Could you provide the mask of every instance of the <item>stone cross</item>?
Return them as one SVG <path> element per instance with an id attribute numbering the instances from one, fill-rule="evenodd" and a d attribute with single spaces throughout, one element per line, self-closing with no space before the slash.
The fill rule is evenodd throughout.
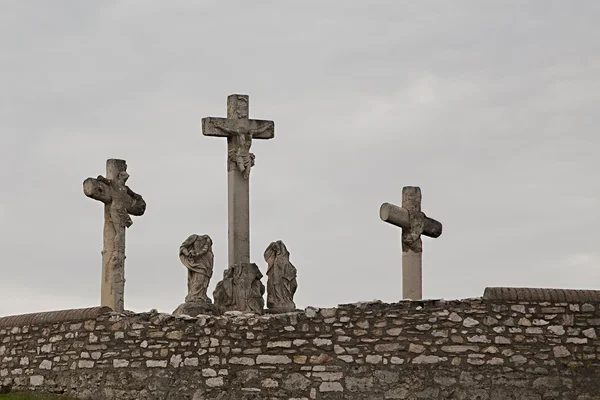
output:
<path id="1" fill-rule="evenodd" d="M 106 177 L 88 178 L 83 182 L 83 190 L 85 195 L 104 204 L 104 226 L 103 239 L 102 264 L 101 305 L 106 306 L 117 312 L 124 312 L 124 292 L 125 276 L 124 272 L 125 250 L 125 230 L 133 224 L 129 215 L 141 216 L 145 212 L 146 204 L 142 197 L 134 192 L 125 184 L 130 175 L 126 172 L 127 166 L 125 160 L 109 159 L 106 165 Z"/>
<path id="2" fill-rule="evenodd" d="M 227 100 L 227 118 L 206 117 L 202 119 L 202 131 L 205 136 L 226 137 L 228 145 L 228 260 L 229 266 L 240 263 L 250 263 L 249 201 L 249 180 L 250 170 L 254 163 L 255 155 L 249 152 L 253 139 L 272 139 L 274 135 L 274 121 L 249 119 L 249 95 L 231 94 Z"/>
<path id="3" fill-rule="evenodd" d="M 402 247 L 403 253 L 402 262 L 403 298 L 415 300 L 422 299 L 422 245 L 421 234 L 434 238 L 439 237 L 442 233 L 442 224 L 439 222 L 426 216 L 421 210 L 421 192 L 419 187 L 404 187 L 402 193 L 402 208 L 388 203 L 382 204 L 380 208 L 380 218 L 384 221 L 402 228 Z"/>

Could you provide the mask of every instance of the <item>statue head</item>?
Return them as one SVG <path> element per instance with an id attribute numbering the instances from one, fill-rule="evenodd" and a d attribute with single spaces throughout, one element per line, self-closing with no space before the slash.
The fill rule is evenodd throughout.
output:
<path id="1" fill-rule="evenodd" d="M 213 244 L 212 240 L 209 235 L 200 235 L 202 236 L 198 236 L 198 237 L 196 240 L 200 242 L 201 245 L 208 245 L 209 247 Z"/>
<path id="2" fill-rule="evenodd" d="M 276 240 L 278 241 L 271 242 L 265 251 L 264 256 L 265 261 L 268 263 L 273 262 L 269 260 L 274 260 L 275 257 L 282 255 L 289 256 L 289 253 L 285 245 L 281 240 Z"/>
<path id="3" fill-rule="evenodd" d="M 194 252 L 193 255 L 197 255 L 194 250 L 201 251 L 206 248 L 206 251 L 211 251 L 212 246 L 213 242 L 209 235 L 203 235 L 191 234 L 181 245 L 179 251 L 180 256 L 189 256 L 190 252 Z"/>

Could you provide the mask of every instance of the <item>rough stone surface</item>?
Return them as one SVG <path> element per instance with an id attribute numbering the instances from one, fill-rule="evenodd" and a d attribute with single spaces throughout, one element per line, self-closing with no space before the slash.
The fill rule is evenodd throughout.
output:
<path id="1" fill-rule="evenodd" d="M 255 163 L 255 157 L 250 151 L 253 139 L 272 139 L 274 135 L 274 121 L 249 119 L 249 95 L 233 94 L 227 98 L 227 118 L 206 117 L 202 119 L 202 131 L 204 136 L 227 137 L 228 147 L 228 266 L 250 262 L 249 189 L 249 179 L 250 171 Z"/>
<path id="2" fill-rule="evenodd" d="M 230 266 L 223 274 L 223 280 L 217 283 L 213 295 L 216 307 L 219 312 L 234 311 L 262 314 L 264 310 L 264 298 L 265 288 L 261 281 L 263 276 L 256 264 L 252 263 L 243 263 Z"/>
<path id="3" fill-rule="evenodd" d="M 374 302 L 342 305 L 332 308 L 261 315 L 231 311 L 222 316 L 180 317 L 155 313 L 75 313 L 72 321 L 58 318 L 32 319 L 0 318 L 0 388 L 59 393 L 78 399 L 160 400 L 299 399 L 310 400 L 345 399 L 367 400 L 374 399 L 477 399 L 482 400 L 525 399 L 592 400 L 600 394 L 600 345 L 597 339 L 600 303 L 589 302 L 585 310 L 576 303 L 548 302 L 518 302 L 472 299 L 460 301 L 404 301 L 393 304 Z M 517 324 L 523 318 L 532 322 L 531 326 Z"/>
<path id="4" fill-rule="evenodd" d="M 432 237 L 439 237 L 442 232 L 442 224 L 426 216 L 421 210 L 421 191 L 419 187 L 407 187 L 402 188 L 402 207 L 398 207 L 388 203 L 384 203 L 380 208 L 380 218 L 384 221 L 402 228 L 402 274 L 403 298 L 408 299 L 417 300 L 422 298 L 422 234 Z"/>
<path id="5" fill-rule="evenodd" d="M 266 275 L 268 276 L 267 289 L 267 308 L 274 312 L 287 312 L 294 311 L 296 307 L 293 298 L 297 288 L 297 270 L 289 260 L 290 254 L 285 245 L 281 240 L 270 243 L 265 251 L 264 258 L 267 263 L 268 267 Z"/>
<path id="6" fill-rule="evenodd" d="M 43 312 L 10 316 L 0 318 L 0 328 L 25 326 L 34 325 L 40 325 L 92 320 L 100 315 L 110 313 L 111 309 L 108 307 L 90 307 L 92 308 L 75 309 L 47 312 Z M 3 346 L 0 345 L 0 355 L 3 355 Z M 42 351 L 44 351 L 44 346 L 42 346 Z"/>
<path id="7" fill-rule="evenodd" d="M 573 303 L 600 302 L 600 290 L 582 290 L 560 289 L 532 288 L 496 287 L 487 287 L 482 298 L 492 300 L 525 301 L 548 302 L 569 302 Z M 593 311 L 593 306 L 590 304 L 583 304 L 580 310 L 584 312 Z M 578 309 L 580 305 L 576 305 Z"/>
<path id="8" fill-rule="evenodd" d="M 179 256 L 182 263 L 188 270 L 188 293 L 185 299 L 186 303 L 192 302 L 195 303 L 212 303 L 211 299 L 207 296 L 207 290 L 213 271 L 214 255 L 212 249 L 213 242 L 209 235 L 203 235 L 191 234 L 181 245 L 179 251 Z"/>
<path id="9" fill-rule="evenodd" d="M 200 302 L 184 302 L 177 307 L 173 312 L 173 315 L 180 316 L 188 316 L 195 317 L 201 315 L 214 315 L 219 313 L 216 307 L 212 303 Z"/>
<path id="10" fill-rule="evenodd" d="M 125 260 L 125 232 L 133 223 L 129 215 L 142 216 L 146 209 L 146 204 L 141 195 L 134 192 L 125 184 L 129 177 L 126 161 L 117 159 L 108 159 L 106 166 L 106 177 L 88 178 L 83 183 L 83 190 L 85 195 L 104 204 L 104 225 L 102 259 L 101 305 L 109 307 L 117 312 L 124 312 Z"/>

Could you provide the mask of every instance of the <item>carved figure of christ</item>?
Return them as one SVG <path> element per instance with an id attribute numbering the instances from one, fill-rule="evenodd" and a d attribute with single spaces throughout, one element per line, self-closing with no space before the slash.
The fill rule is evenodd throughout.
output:
<path id="1" fill-rule="evenodd" d="M 402 193 L 402 208 L 388 203 L 382 204 L 380 208 L 380 218 L 384 221 L 402 228 L 402 276 L 403 298 L 415 300 L 422 299 L 422 244 L 421 235 L 436 238 L 442 234 L 442 223 L 426 216 L 421 210 L 421 192 L 419 187 L 404 187 Z"/>
<path id="2" fill-rule="evenodd" d="M 129 215 L 142 216 L 146 208 L 146 203 L 140 195 L 134 192 L 125 184 L 130 175 L 126 172 L 127 166 L 125 160 L 109 159 L 106 165 L 106 177 L 88 178 L 83 182 L 83 190 L 85 195 L 104 204 L 104 225 L 102 259 L 101 305 L 109 307 L 117 312 L 124 312 L 124 293 L 125 275 L 124 271 L 125 251 L 125 230 L 133 224 Z"/>
<path id="3" fill-rule="evenodd" d="M 202 119 L 202 131 L 204 136 L 226 137 L 228 146 L 227 158 L 228 172 L 228 260 L 229 266 L 240 263 L 250 263 L 249 181 L 250 171 L 254 164 L 255 157 L 250 151 L 253 139 L 272 139 L 274 135 L 274 121 L 249 119 L 249 95 L 231 94 L 227 99 L 227 118 L 206 117 Z"/>

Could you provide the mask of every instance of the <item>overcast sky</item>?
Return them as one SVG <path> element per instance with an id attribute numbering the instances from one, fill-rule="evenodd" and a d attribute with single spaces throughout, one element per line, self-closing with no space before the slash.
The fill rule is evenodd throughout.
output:
<path id="1" fill-rule="evenodd" d="M 256 163 L 251 176 L 251 258 L 266 272 L 263 252 L 271 241 L 283 239 L 298 270 L 297 306 L 325 306 L 376 299 L 391 302 L 401 300 L 401 261 L 400 230 L 378 219 L 382 202 L 400 203 L 403 185 L 421 186 L 424 213 L 442 222 L 445 230 L 439 239 L 424 239 L 424 297 L 449 299 L 481 296 L 486 285 L 600 289 L 599 147 L 600 105 L 600 1 L 585 1 L 323 1 L 148 1 L 44 1 L 2 0 L 0 20 L 0 315 L 99 305 L 103 214 L 101 203 L 83 196 L 82 180 L 104 173 L 107 158 L 127 159 L 130 187 L 147 200 L 147 212 L 127 232 L 126 309 L 172 312 L 186 297 L 186 268 L 179 262 L 178 247 L 190 233 L 209 234 L 214 241 L 215 265 L 209 295 L 227 266 L 226 140 L 201 135 L 201 117 L 226 115 L 226 97 L 233 93 L 250 94 L 250 118 L 275 120 L 275 139 L 253 142 Z"/>

